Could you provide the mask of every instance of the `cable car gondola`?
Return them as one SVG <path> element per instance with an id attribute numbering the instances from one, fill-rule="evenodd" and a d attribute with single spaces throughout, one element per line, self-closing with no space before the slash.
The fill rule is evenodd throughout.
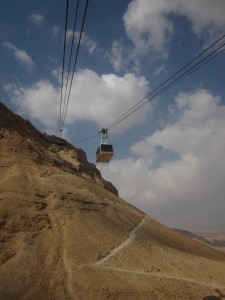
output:
<path id="1" fill-rule="evenodd" d="M 108 144 L 108 133 L 107 135 L 108 129 L 101 129 L 100 133 L 101 135 L 101 141 L 100 145 L 97 150 L 96 153 L 96 162 L 108 163 L 112 158 L 113 156 L 113 146 L 110 144 Z"/>

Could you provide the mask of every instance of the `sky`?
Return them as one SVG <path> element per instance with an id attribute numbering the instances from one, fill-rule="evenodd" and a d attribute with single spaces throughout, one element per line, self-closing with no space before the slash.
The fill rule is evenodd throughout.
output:
<path id="1" fill-rule="evenodd" d="M 77 148 L 81 148 L 86 152 L 88 161 L 95 163 L 95 152 L 100 142 L 99 136 L 84 142 L 80 141 L 98 133 L 101 128 L 105 128 L 161 84 L 225 33 L 225 0 L 90 0 L 89 2 L 71 90 L 63 133 L 59 133 L 60 104 L 66 0 L 24 0 L 16 1 L 10 0 L 1 2 L 0 17 L 0 53 L 1 57 L 0 80 L 0 100 L 15 112 L 30 120 L 39 130 L 65 138 Z M 139 110 L 109 130 L 109 143 L 113 144 L 115 153 L 112 161 L 108 164 L 97 164 L 104 178 L 110 181 L 117 187 L 120 196 L 163 224 L 175 228 L 196 230 L 225 231 L 225 92 L 224 88 L 225 76 L 225 55 L 221 54 L 157 97 L 154 102 L 150 101 Z M 71 43 L 76 1 L 70 0 L 69 6 L 66 47 L 64 85 L 66 81 Z M 72 62 L 74 61 L 86 1 L 82 0 L 79 7 Z"/>

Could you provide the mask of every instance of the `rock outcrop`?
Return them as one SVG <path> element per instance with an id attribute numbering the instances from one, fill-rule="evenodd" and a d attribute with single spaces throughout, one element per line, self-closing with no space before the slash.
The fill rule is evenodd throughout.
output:
<path id="1" fill-rule="evenodd" d="M 39 164 L 47 165 L 50 164 L 57 166 L 67 172 L 76 174 L 92 180 L 118 196 L 118 191 L 111 183 L 103 179 L 100 172 L 93 163 L 87 161 L 86 153 L 81 149 L 76 148 L 65 140 L 59 137 L 40 132 L 27 120 L 15 114 L 7 108 L 4 104 L 0 103 L 0 131 L 1 147 L 4 147 L 16 154 L 15 157 L 20 157 L 23 153 L 23 159 L 26 159 L 26 154 L 31 159 Z"/>

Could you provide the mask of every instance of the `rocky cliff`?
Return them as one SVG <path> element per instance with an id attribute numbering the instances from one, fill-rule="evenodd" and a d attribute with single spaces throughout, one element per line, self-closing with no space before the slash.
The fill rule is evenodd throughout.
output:
<path id="1" fill-rule="evenodd" d="M 87 161 L 86 153 L 81 149 L 76 148 L 65 140 L 59 137 L 40 132 L 27 120 L 13 113 L 4 105 L 0 102 L 0 129 L 1 151 L 1 160 L 6 163 L 9 157 L 9 152 L 13 152 L 13 160 L 30 160 L 34 162 L 47 167 L 49 165 L 56 166 L 66 172 L 75 174 L 91 180 L 104 187 L 116 195 L 118 195 L 117 189 L 109 182 L 103 179 L 100 172 L 95 165 Z"/>

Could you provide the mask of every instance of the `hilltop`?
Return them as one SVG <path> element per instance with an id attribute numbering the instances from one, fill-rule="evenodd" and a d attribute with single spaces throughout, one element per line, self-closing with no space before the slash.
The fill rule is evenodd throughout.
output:
<path id="1" fill-rule="evenodd" d="M 0 240 L 0 299 L 106 299 L 223 299 L 225 292 L 225 254 L 190 239 L 159 223 L 119 197 L 116 188 L 109 182 L 103 179 L 95 165 L 88 162 L 84 151 L 75 147 L 63 139 L 42 133 L 36 129 L 30 122 L 15 114 L 2 104 L 0 104 L 0 225 L 1 229 Z"/>

